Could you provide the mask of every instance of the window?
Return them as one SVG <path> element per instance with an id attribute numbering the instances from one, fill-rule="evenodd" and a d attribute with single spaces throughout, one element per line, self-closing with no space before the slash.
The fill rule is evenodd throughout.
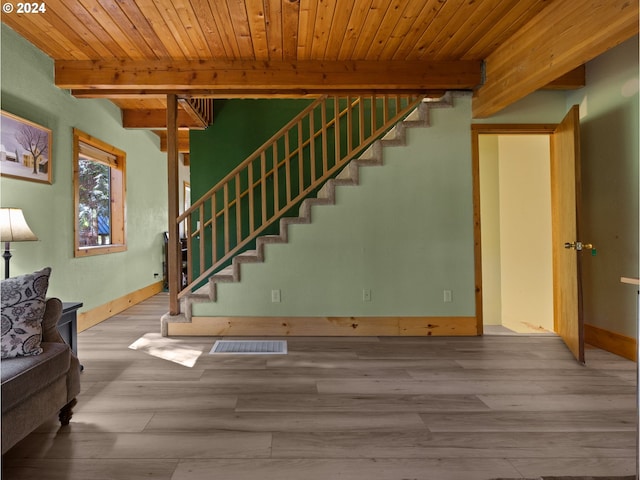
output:
<path id="1" fill-rule="evenodd" d="M 126 153 L 74 128 L 74 193 L 75 219 L 75 257 L 126 251 L 125 212 L 125 201 Z"/>

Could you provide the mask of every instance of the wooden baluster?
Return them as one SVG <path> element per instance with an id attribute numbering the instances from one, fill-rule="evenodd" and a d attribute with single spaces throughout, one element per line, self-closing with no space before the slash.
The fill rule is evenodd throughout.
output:
<path id="1" fill-rule="evenodd" d="M 286 131 L 284 137 L 285 149 L 284 153 L 285 175 L 286 201 L 285 208 L 291 201 L 291 178 L 290 151 L 290 142 L 289 131 Z"/>
<path id="2" fill-rule="evenodd" d="M 215 192 L 211 199 L 211 213 L 212 217 L 211 222 L 211 243 L 212 255 L 211 253 L 212 264 L 216 263 L 218 259 L 217 246 L 217 217 L 218 219 L 216 208 L 216 196 Z M 202 246 L 200 254 L 203 259 L 205 256 L 203 247 Z M 204 238 L 204 229 L 203 227 L 200 233 L 201 237 Z M 201 225 L 205 225 L 202 222 Z M 204 204 L 203 207 L 204 210 Z"/>
<path id="3" fill-rule="evenodd" d="M 359 97 L 358 100 L 359 104 L 359 108 L 358 112 L 359 116 L 359 136 L 358 147 L 364 143 L 365 133 L 365 116 L 364 118 L 365 110 L 365 106 L 364 97 Z"/>
<path id="4" fill-rule="evenodd" d="M 236 214 L 236 244 L 240 243 L 242 239 L 242 219 L 241 212 L 242 214 L 241 205 L 240 178 L 240 172 L 235 177 L 235 192 Z"/>
<path id="5" fill-rule="evenodd" d="M 302 193 L 305 187 L 304 184 L 304 160 L 303 143 L 304 145 L 303 136 L 303 130 L 302 121 L 298 121 L 298 157 L 299 175 L 299 179 L 298 194 Z"/>
<path id="6" fill-rule="evenodd" d="M 272 164 L 273 168 L 274 188 L 274 217 L 278 214 L 280 209 L 279 202 L 279 191 L 278 158 L 278 152 L 277 141 L 273 145 L 273 160 Z"/>
<path id="7" fill-rule="evenodd" d="M 371 126 L 372 124 L 371 132 L 371 136 L 374 136 L 377 130 L 377 99 L 375 93 L 371 98 Z"/>
<path id="8" fill-rule="evenodd" d="M 223 218 L 224 240 L 224 252 L 225 254 L 230 251 L 229 221 L 229 195 L 228 182 L 225 182 L 223 189 L 223 200 L 224 204 L 223 211 Z"/>
<path id="9" fill-rule="evenodd" d="M 327 122 L 326 101 L 323 101 L 321 108 L 322 134 L 322 165 L 323 167 L 322 172 L 322 176 L 327 172 L 328 168 L 327 142 Z"/>
<path id="10" fill-rule="evenodd" d="M 266 152 L 262 150 L 261 155 L 261 176 L 260 180 L 261 186 L 261 201 L 262 219 L 261 226 L 267 222 L 267 197 L 266 193 L 267 187 L 266 164 Z"/>
<path id="11" fill-rule="evenodd" d="M 315 143 L 315 135 L 314 114 L 313 110 L 309 115 L 309 135 L 310 141 L 309 145 L 310 151 L 311 179 L 312 184 L 316 180 Z"/>
<path id="12" fill-rule="evenodd" d="M 341 146 L 340 115 L 340 111 L 339 98 L 334 96 L 334 117 L 335 121 L 334 125 L 335 147 L 335 152 L 334 165 L 340 163 L 341 157 Z"/>
<path id="13" fill-rule="evenodd" d="M 200 274 L 205 270 L 205 240 L 204 227 L 205 223 L 204 212 L 205 214 L 204 202 L 198 209 L 198 215 L 199 219 L 196 231 L 198 232 L 199 240 L 199 262 Z"/>
<path id="14" fill-rule="evenodd" d="M 387 125 L 386 124 L 389 118 L 388 97 L 389 96 L 385 95 L 383 97 L 383 124 Z"/>
<path id="15" fill-rule="evenodd" d="M 192 244 L 192 237 L 191 233 L 192 231 L 192 222 L 191 215 L 188 215 L 185 220 L 184 225 L 184 235 L 186 240 L 187 252 L 187 285 L 191 283 L 193 280 L 192 251 L 193 251 Z"/>
<path id="16" fill-rule="evenodd" d="M 252 234 L 255 228 L 254 224 L 255 220 L 254 203 L 254 186 L 253 161 L 249 164 L 248 177 L 249 215 L 249 233 Z"/>
<path id="17" fill-rule="evenodd" d="M 352 110 L 352 104 L 351 97 L 347 95 L 347 156 L 352 152 L 353 148 L 352 131 L 353 127 Z"/>

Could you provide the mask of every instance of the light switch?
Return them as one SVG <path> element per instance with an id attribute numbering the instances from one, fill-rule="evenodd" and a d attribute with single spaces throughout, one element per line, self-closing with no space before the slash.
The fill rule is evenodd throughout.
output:
<path id="1" fill-rule="evenodd" d="M 371 302 L 371 290 L 369 289 L 363 289 L 363 297 L 362 295 L 363 302 Z"/>

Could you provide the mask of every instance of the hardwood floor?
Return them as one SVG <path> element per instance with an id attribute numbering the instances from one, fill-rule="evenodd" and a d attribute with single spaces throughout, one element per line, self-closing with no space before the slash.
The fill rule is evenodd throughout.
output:
<path id="1" fill-rule="evenodd" d="M 472 338 L 288 338 L 288 355 L 208 355 L 215 338 L 161 339 L 159 317 L 167 311 L 167 294 L 160 294 L 79 335 L 79 356 L 84 368 L 81 393 L 70 427 L 60 428 L 53 418 L 3 457 L 2 479 L 100 480 L 141 479 L 176 480 L 333 480 L 482 480 L 494 478 L 534 478 L 544 475 L 629 475 L 635 473 L 635 363 L 597 349 L 587 349 L 587 366 L 579 366 L 557 336 L 488 336 Z M 128 347 L 139 339 L 137 351 Z"/>

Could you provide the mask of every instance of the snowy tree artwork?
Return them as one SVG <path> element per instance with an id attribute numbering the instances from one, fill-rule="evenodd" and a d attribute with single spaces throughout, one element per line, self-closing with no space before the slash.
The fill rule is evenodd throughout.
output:
<path id="1" fill-rule="evenodd" d="M 52 183 L 52 171 L 51 154 L 52 134 L 51 130 L 6 112 L 1 111 L 0 138 L 0 174 L 3 176 L 45 183 Z"/>

